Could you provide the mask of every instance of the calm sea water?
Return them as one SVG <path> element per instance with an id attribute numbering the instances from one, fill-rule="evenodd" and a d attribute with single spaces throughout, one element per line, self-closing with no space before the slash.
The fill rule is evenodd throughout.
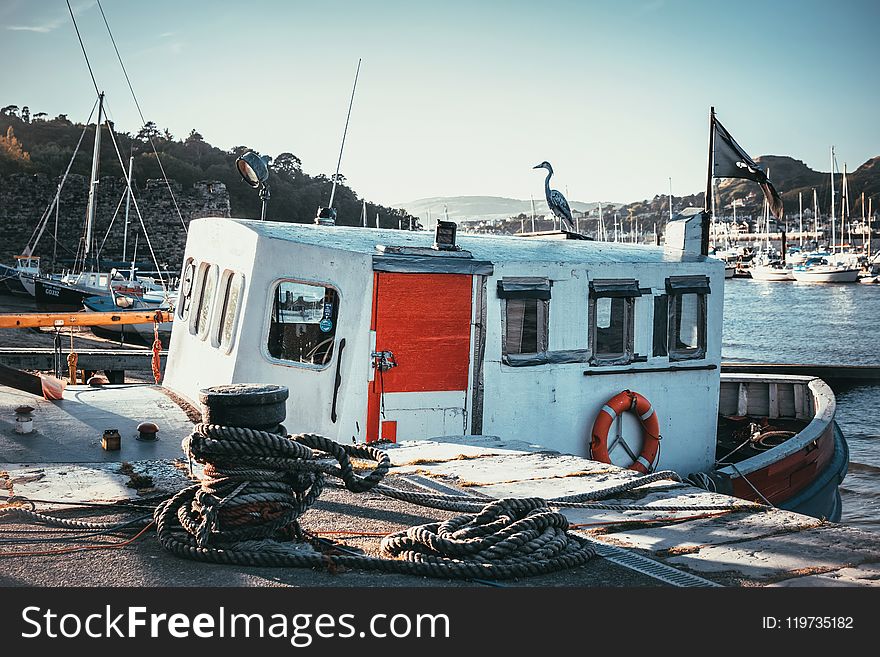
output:
<path id="1" fill-rule="evenodd" d="M 880 365 L 880 285 L 844 284 L 808 284 L 793 282 L 763 282 L 746 279 L 727 279 L 725 283 L 725 299 L 722 356 L 723 360 L 801 364 Z M 837 420 L 848 442 L 850 453 L 849 471 L 841 487 L 843 503 L 842 523 L 880 533 L 880 385 L 834 386 L 837 403 Z"/>

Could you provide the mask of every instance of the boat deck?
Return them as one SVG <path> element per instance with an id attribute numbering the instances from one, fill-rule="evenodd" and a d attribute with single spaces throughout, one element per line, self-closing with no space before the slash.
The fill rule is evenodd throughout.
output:
<path id="1" fill-rule="evenodd" d="M 665 479 L 601 502 L 605 504 L 676 507 L 675 511 L 656 510 L 564 509 L 573 530 L 595 542 L 599 556 L 582 566 L 545 575 L 500 582 L 505 586 L 564 586 L 568 587 L 669 586 L 880 586 L 880 535 L 776 509 L 757 509 L 750 503 Z M 6 495 L 67 502 L 140 500 L 183 488 L 199 475 L 197 466 L 191 473 L 180 449 L 180 440 L 190 432 L 191 418 L 156 386 L 110 386 L 96 390 L 73 386 L 58 405 L 0 386 L 0 485 Z M 539 446 L 488 437 L 462 436 L 384 446 L 394 465 L 383 482 L 400 488 L 486 497 L 557 497 L 599 490 L 638 478 L 637 473 L 587 459 L 544 450 Z M 0 585 L 13 586 L 481 586 L 487 582 L 459 581 L 355 570 L 331 573 L 323 570 L 215 565 L 178 558 L 163 550 L 151 531 L 124 549 L 6 558 Z M 336 541 L 349 549 L 377 556 L 381 534 L 458 515 L 388 498 L 375 492 L 356 494 L 331 485 L 300 521 L 304 529 Z M 131 518 L 135 510 L 69 508 L 64 505 L 38 502 L 36 507 L 64 517 Z M 33 434 L 14 434 L 13 409 L 23 403 L 36 407 Z M 159 440 L 153 444 L 135 440 L 132 416 L 160 424 Z M 120 452 L 103 452 L 100 443 L 101 432 L 112 424 L 123 435 Z M 0 534 L 12 539 L 35 526 L 7 516 L 0 519 Z M 65 531 L 45 527 L 40 537 L 59 538 Z M 69 546 L 70 542 L 41 544 L 41 550 Z M 28 546 L 5 545 L 3 551 L 26 551 Z M 109 401 L 111 392 L 126 396 L 124 401 Z M 720 506 L 726 510 L 697 510 L 703 506 Z M 119 542 L 120 536 L 92 540 Z"/>

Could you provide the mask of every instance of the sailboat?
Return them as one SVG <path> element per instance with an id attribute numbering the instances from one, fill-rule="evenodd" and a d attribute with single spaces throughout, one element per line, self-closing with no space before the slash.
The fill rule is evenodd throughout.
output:
<path id="1" fill-rule="evenodd" d="M 81 267 L 74 271 L 66 272 L 57 278 L 40 276 L 34 277 L 34 296 L 39 305 L 56 309 L 81 310 L 84 299 L 97 295 L 141 297 L 148 291 L 148 286 L 136 277 L 133 268 L 126 274 L 114 268 L 108 271 L 99 271 L 97 267 L 97 258 L 93 253 L 93 232 L 97 199 L 97 191 L 104 96 L 102 92 L 98 97 L 98 111 L 95 127 L 95 138 L 89 192 L 85 234 Z M 88 260 L 93 260 L 92 271 L 87 271 L 85 267 Z M 130 194 L 130 179 L 126 189 Z"/>
<path id="2" fill-rule="evenodd" d="M 774 282 L 790 281 L 794 280 L 790 269 L 785 264 L 784 249 L 780 252 L 771 249 L 769 235 L 770 230 L 769 223 L 769 205 L 765 197 L 763 209 L 763 230 L 766 236 L 764 249 L 756 254 L 750 267 L 751 278 L 756 280 Z"/>
<path id="3" fill-rule="evenodd" d="M 837 254 L 836 232 L 834 176 L 835 157 L 833 145 L 831 151 L 831 205 L 830 222 L 832 229 L 831 252 L 810 254 L 803 263 L 792 268 L 792 275 L 797 282 L 819 283 L 852 283 L 858 279 L 860 272 L 860 267 L 854 259 L 845 257 L 843 253 Z M 842 249 L 843 236 L 841 231 L 841 241 L 840 248 Z M 841 218 L 844 214 L 844 210 L 841 206 Z"/>

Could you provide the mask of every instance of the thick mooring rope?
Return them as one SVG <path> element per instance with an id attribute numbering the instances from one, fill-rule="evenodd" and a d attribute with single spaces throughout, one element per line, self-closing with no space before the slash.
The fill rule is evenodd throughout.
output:
<path id="1" fill-rule="evenodd" d="M 286 437 L 282 426 L 274 432 L 201 424 L 182 443 L 190 458 L 205 465 L 205 479 L 199 484 L 183 490 L 157 508 L 155 517 L 159 542 L 175 555 L 209 562 L 245 565 L 335 568 L 339 566 L 436 577 L 500 579 L 537 575 L 582 565 L 596 554 L 587 541 L 568 532 L 568 520 L 538 498 L 493 500 L 487 504 L 464 499 L 450 500 L 447 509 L 466 508 L 478 513 L 462 515 L 443 522 L 426 524 L 387 536 L 381 542 L 382 551 L 394 559 L 351 554 L 323 554 L 305 543 L 292 541 L 303 536 L 298 519 L 320 495 L 327 475 L 341 478 L 346 488 L 354 492 L 396 490 L 379 484 L 391 465 L 386 453 L 364 445 L 347 446 L 311 433 Z M 351 457 L 376 461 L 376 468 L 364 477 L 354 473 Z"/>
<path id="2" fill-rule="evenodd" d="M 145 526 L 151 522 L 150 516 L 146 516 L 125 522 L 117 521 L 101 522 L 62 518 L 35 511 L 34 506 L 27 498 L 13 497 L 7 500 L 15 505 L 20 500 L 29 504 L 32 508 L 28 509 L 18 506 L 9 506 L 0 508 L 0 518 L 7 516 L 20 518 L 47 525 L 75 529 L 109 530 L 131 526 Z"/>

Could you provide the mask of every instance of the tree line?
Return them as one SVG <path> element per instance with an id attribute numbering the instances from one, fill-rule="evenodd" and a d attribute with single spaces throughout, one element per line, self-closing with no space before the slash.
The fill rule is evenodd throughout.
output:
<path id="1" fill-rule="evenodd" d="M 254 190 L 243 182 L 235 167 L 235 159 L 252 148 L 242 144 L 225 151 L 208 143 L 195 128 L 186 137 L 176 139 L 167 128 L 162 129 L 150 120 L 134 134 L 119 131 L 108 121 L 116 142 L 103 133 L 100 158 L 102 176 L 110 175 L 124 178 L 126 174 L 120 163 L 127 169 L 129 157 L 133 157 L 133 180 L 135 188 L 144 188 L 147 180 L 163 177 L 156 154 L 168 178 L 185 188 L 203 180 L 224 182 L 229 193 L 231 212 L 233 217 L 252 218 L 260 216 L 261 202 Z M 64 173 L 84 130 L 85 134 L 70 173 L 90 176 L 95 126 L 72 122 L 65 113 L 50 119 L 45 112 L 32 113 L 28 106 L 8 105 L 0 109 L 0 175 L 5 176 L 16 173 L 41 174 L 57 177 Z M 321 173 L 311 175 L 304 172 L 301 159 L 290 151 L 275 154 L 270 163 L 270 198 L 267 209 L 267 220 L 306 223 L 314 221 L 318 208 L 329 205 L 334 176 Z M 333 203 L 337 213 L 337 225 L 361 226 L 364 201 L 345 182 L 345 176 L 339 174 Z M 377 214 L 382 228 L 419 227 L 418 219 L 402 210 L 366 202 L 366 211 L 370 226 L 375 226 Z"/>

